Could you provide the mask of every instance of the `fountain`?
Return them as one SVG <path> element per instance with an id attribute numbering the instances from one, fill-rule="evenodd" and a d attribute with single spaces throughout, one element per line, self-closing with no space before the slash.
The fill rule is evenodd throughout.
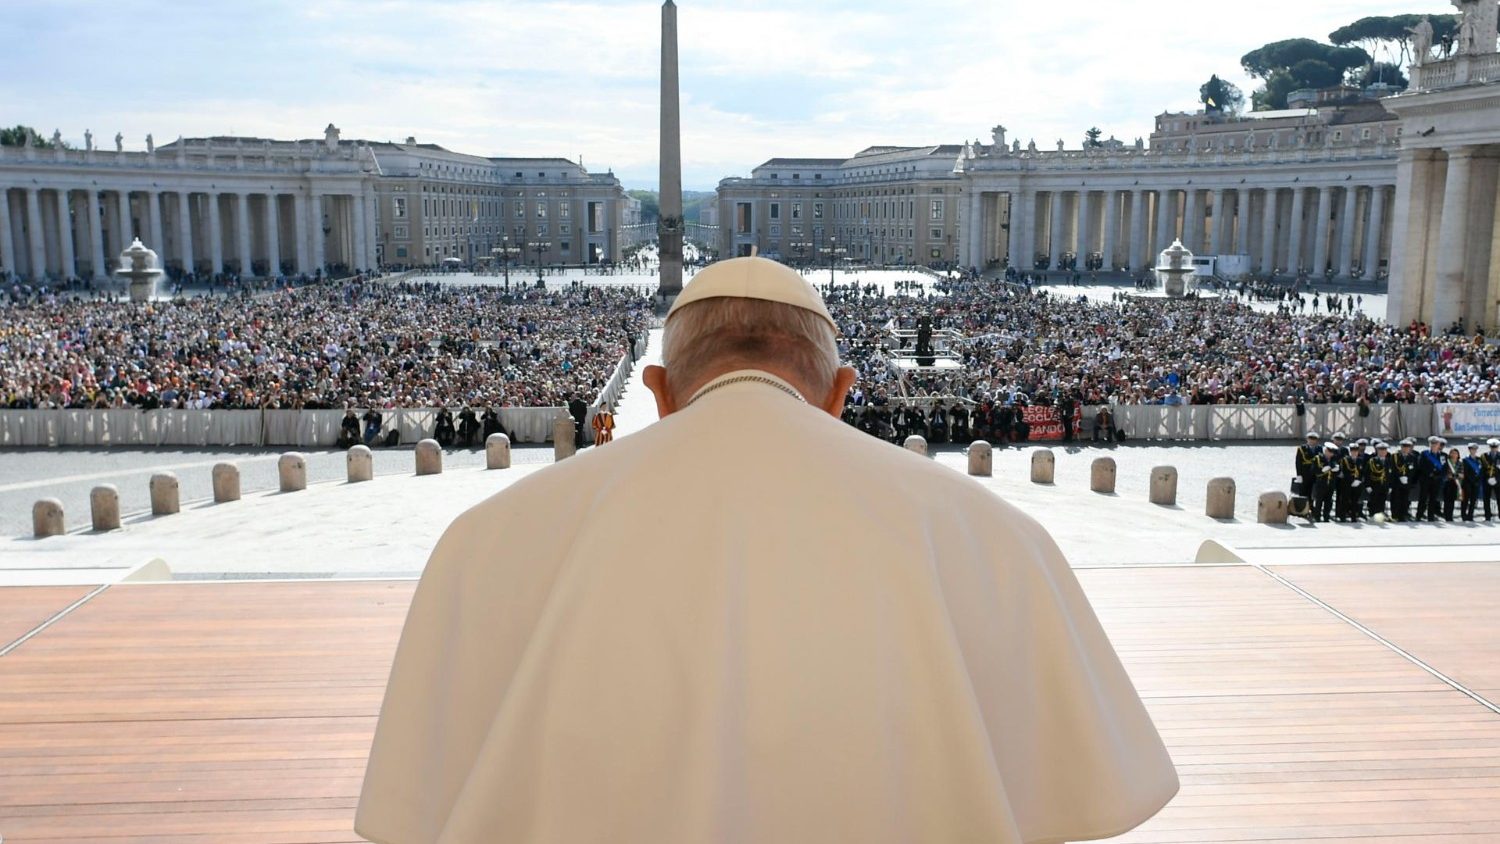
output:
<path id="1" fill-rule="evenodd" d="M 150 301 L 155 293 L 157 280 L 164 274 L 160 268 L 157 253 L 145 247 L 139 238 L 135 238 L 130 246 L 120 254 L 120 268 L 115 271 L 116 275 L 128 280 L 130 300 L 134 302 Z"/>
<path id="2" fill-rule="evenodd" d="M 1173 244 L 1160 254 L 1155 271 L 1157 280 L 1162 283 L 1164 295 L 1169 298 L 1181 298 L 1186 295 L 1189 281 L 1196 273 L 1193 254 L 1183 246 L 1180 240 L 1174 240 Z"/>

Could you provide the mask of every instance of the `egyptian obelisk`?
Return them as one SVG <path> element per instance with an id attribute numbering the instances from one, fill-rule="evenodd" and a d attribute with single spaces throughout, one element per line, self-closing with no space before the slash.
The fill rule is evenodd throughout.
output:
<path id="1" fill-rule="evenodd" d="M 665 0 L 662 9 L 660 124 L 659 246 L 660 254 L 659 292 L 666 297 L 676 296 L 682 289 L 683 234 L 681 172 L 681 158 L 676 7 L 672 0 Z"/>

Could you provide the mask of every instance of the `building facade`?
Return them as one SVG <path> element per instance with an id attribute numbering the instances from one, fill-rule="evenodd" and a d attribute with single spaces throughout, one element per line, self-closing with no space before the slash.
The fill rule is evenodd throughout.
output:
<path id="1" fill-rule="evenodd" d="M 814 262 L 841 259 L 889 264 L 948 264 L 957 254 L 958 193 L 961 183 L 952 166 L 960 146 L 871 147 L 848 159 L 773 158 L 753 170 L 749 178 L 726 178 L 719 183 L 716 203 L 720 254 L 725 257 L 758 254 L 790 260 Z"/>
<path id="2" fill-rule="evenodd" d="M 1132 147 L 1112 140 L 1089 149 L 1040 151 L 1034 145 L 1006 144 L 1004 127 L 995 128 L 991 145 L 967 144 L 956 165 L 964 190 L 961 263 L 977 268 L 1007 263 L 1026 269 L 1094 266 L 1139 274 L 1154 265 L 1158 254 L 1179 239 L 1195 254 L 1230 258 L 1240 274 L 1376 279 L 1388 263 L 1400 128 L 1376 102 L 1346 106 L 1253 114 L 1235 118 L 1193 114 L 1161 114 L 1149 147 L 1139 140 Z"/>
<path id="3" fill-rule="evenodd" d="M 156 252 L 167 269 L 204 274 L 225 272 L 256 276 L 325 272 L 340 274 L 386 265 L 430 266 L 452 257 L 467 263 L 509 244 L 516 260 L 579 264 L 618 259 L 624 192 L 613 174 L 593 174 L 565 159 L 486 158 L 455 153 L 431 144 L 345 141 L 331 124 L 321 140 L 284 141 L 239 137 L 184 139 L 156 148 L 148 136 L 146 152 L 126 152 L 118 135 L 113 152 L 95 148 L 91 134 L 82 148 L 0 147 L 0 271 L 25 279 L 106 278 L 118 264 L 118 255 L 136 236 Z"/>
<path id="4" fill-rule="evenodd" d="M 1495 3 L 1459 3 L 1464 16 L 1457 56 L 1438 61 L 1419 45 L 1408 92 L 1385 101 L 1388 108 L 1402 120 L 1404 140 L 1399 159 L 1391 279 L 1387 316 L 1394 325 L 1423 320 L 1439 332 L 1460 321 L 1469 332 L 1481 327 L 1493 332 L 1500 319 L 1500 219 L 1495 210 L 1500 200 L 1500 53 L 1497 49 L 1497 7 Z"/>

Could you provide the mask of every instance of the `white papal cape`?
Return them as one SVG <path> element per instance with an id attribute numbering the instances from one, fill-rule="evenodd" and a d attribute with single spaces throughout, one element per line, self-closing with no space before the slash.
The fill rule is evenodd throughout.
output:
<path id="1" fill-rule="evenodd" d="M 381 844 L 512 842 L 571 844 L 799 844 L 1032 844 L 1109 837 L 1153 816 L 1178 789 L 1173 765 L 1066 561 L 1044 528 L 963 475 L 866 435 L 770 385 L 745 381 L 722 387 L 642 432 L 532 475 L 460 516 L 439 541 L 418 588 L 395 659 L 358 810 L 356 830 Z"/>

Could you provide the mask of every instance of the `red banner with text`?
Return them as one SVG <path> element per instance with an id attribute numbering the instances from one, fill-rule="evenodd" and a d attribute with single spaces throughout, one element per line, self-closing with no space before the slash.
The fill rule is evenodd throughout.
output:
<path id="1" fill-rule="evenodd" d="M 1057 407 L 1029 405 L 1023 408 L 1023 420 L 1030 426 L 1028 441 L 1059 441 L 1065 438 L 1060 414 Z M 1075 438 L 1081 426 L 1082 414 L 1082 406 L 1076 406 L 1073 413 L 1073 427 Z"/>

